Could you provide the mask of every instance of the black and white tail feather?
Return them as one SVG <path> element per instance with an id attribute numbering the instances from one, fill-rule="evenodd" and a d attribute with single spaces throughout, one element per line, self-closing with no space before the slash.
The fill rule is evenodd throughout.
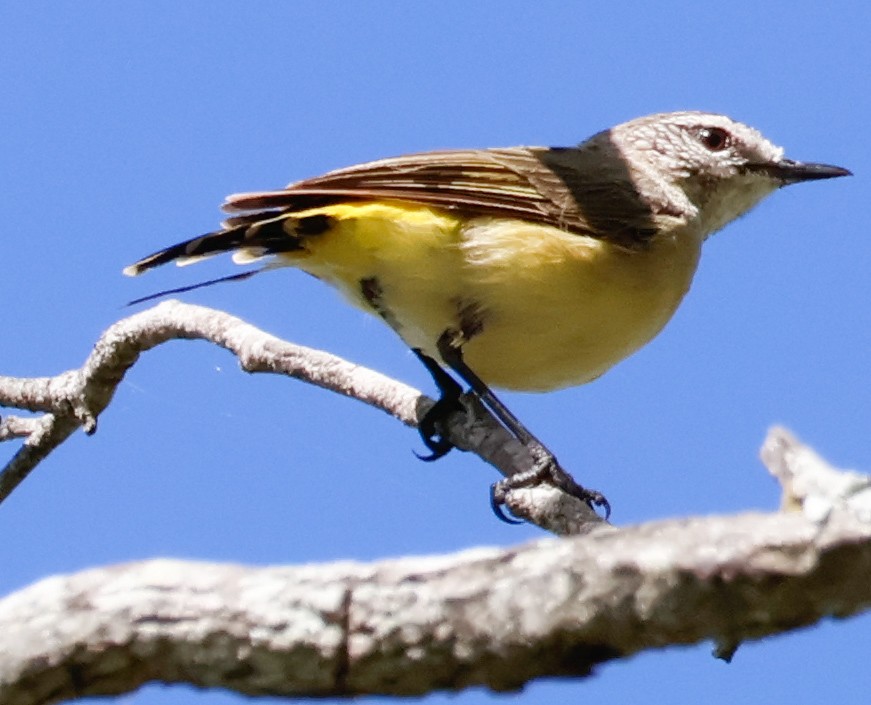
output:
<path id="1" fill-rule="evenodd" d="M 172 262 L 180 266 L 186 266 L 223 253 L 232 252 L 234 263 L 247 264 L 261 260 L 270 255 L 301 249 L 300 238 L 295 232 L 296 219 L 290 212 L 274 211 L 263 211 L 231 217 L 224 222 L 222 230 L 210 232 L 152 253 L 124 269 L 124 275 L 136 276 L 156 267 Z M 243 281 L 263 271 L 281 266 L 279 262 L 272 260 L 252 270 L 162 291 L 132 300 L 126 305 L 133 305 L 225 282 Z"/>

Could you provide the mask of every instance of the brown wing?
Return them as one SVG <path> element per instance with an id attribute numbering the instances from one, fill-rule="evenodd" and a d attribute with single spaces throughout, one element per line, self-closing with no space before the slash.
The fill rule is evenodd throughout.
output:
<path id="1" fill-rule="evenodd" d="M 642 246 L 656 233 L 648 203 L 639 198 L 620 154 L 603 133 L 579 148 L 553 148 L 523 147 L 500 149 L 431 152 L 376 161 L 342 169 L 296 183 L 277 191 L 238 194 L 228 197 L 223 209 L 236 214 L 227 220 L 222 229 L 161 250 L 125 269 L 132 275 L 171 261 L 189 261 L 222 252 L 259 247 L 268 253 L 297 248 L 298 241 L 287 236 L 283 218 L 296 212 L 343 201 L 383 199 L 414 202 L 474 215 L 519 218 L 614 242 L 629 249 Z"/>
<path id="2" fill-rule="evenodd" d="M 280 209 L 302 209 L 349 199 L 388 199 L 410 201 L 448 209 L 498 216 L 514 216 L 568 226 L 559 217 L 573 206 L 573 200 L 567 188 L 536 156 L 536 149 L 514 148 L 508 149 L 446 151 L 424 153 L 376 161 L 342 169 L 289 185 L 285 190 L 234 195 L 228 198 L 223 209 L 232 212 Z"/>
<path id="3" fill-rule="evenodd" d="M 638 197 L 620 159 L 596 149 L 518 147 L 501 149 L 428 152 L 381 160 L 353 166 L 291 184 L 284 190 L 231 195 L 223 206 L 226 211 L 246 214 L 228 219 L 230 225 L 257 219 L 250 211 L 302 210 L 350 199 L 384 199 L 408 201 L 479 215 L 522 218 L 601 238 L 637 245 L 653 232 L 649 210 Z"/>

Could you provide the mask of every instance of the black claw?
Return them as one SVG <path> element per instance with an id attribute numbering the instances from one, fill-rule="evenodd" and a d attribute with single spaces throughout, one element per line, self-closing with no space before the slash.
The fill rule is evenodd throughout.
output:
<path id="1" fill-rule="evenodd" d="M 556 463 L 554 458 L 547 465 L 549 479 L 552 484 L 568 494 L 586 503 L 591 509 L 602 508 L 604 512 L 604 518 L 609 520 L 611 513 L 611 506 L 607 499 L 601 492 L 587 489 L 575 481 L 573 477 L 564 470 Z"/>
<path id="2" fill-rule="evenodd" d="M 447 455 L 454 447 L 449 441 L 438 439 L 427 439 L 422 437 L 425 445 L 431 452 L 427 454 L 421 454 L 416 451 L 412 451 L 417 458 L 424 462 L 433 462 Z"/>
<path id="3" fill-rule="evenodd" d="M 445 456 L 454 446 L 442 436 L 438 428 L 438 423 L 455 410 L 454 404 L 450 404 L 451 409 L 446 409 L 445 399 L 440 399 L 423 417 L 419 423 L 418 429 L 424 445 L 430 450 L 430 454 L 422 455 L 415 452 L 416 456 L 421 460 L 430 462 Z"/>
<path id="4" fill-rule="evenodd" d="M 432 452 L 428 455 L 420 455 L 415 453 L 422 461 L 434 461 L 446 455 L 454 446 L 441 433 L 439 425 L 452 414 L 463 409 L 458 396 L 442 396 L 424 415 L 419 422 L 418 429 L 424 444 Z"/>
<path id="5" fill-rule="evenodd" d="M 605 496 L 600 492 L 590 490 L 586 490 L 589 497 L 588 502 L 594 510 L 597 507 L 602 508 L 604 513 L 604 518 L 607 522 L 611 515 L 611 505 Z"/>
<path id="6" fill-rule="evenodd" d="M 503 484 L 505 480 L 491 484 L 490 489 L 490 505 L 493 512 L 497 518 L 506 523 L 512 525 L 517 525 L 525 523 L 524 521 L 512 518 L 505 514 L 502 508 L 505 505 L 504 498 L 505 489 Z"/>

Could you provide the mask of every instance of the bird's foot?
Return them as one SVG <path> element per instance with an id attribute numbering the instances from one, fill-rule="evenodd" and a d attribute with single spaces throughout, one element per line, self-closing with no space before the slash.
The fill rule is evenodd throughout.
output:
<path id="1" fill-rule="evenodd" d="M 440 392 L 440 397 L 424 414 L 418 424 L 418 429 L 424 444 L 431 452 L 427 455 L 415 454 L 419 459 L 430 462 L 445 456 L 454 446 L 451 442 L 446 439 L 440 428 L 443 423 L 452 413 L 464 410 L 460 400 L 463 391 L 461 386 L 434 360 L 418 349 L 412 348 L 413 352 L 424 365 L 432 377 Z"/>
<path id="2" fill-rule="evenodd" d="M 588 489 L 577 483 L 571 475 L 561 467 L 554 456 L 542 444 L 536 444 L 530 448 L 535 460 L 533 467 L 528 470 L 513 474 L 491 485 L 490 499 L 491 507 L 498 518 L 510 524 L 518 524 L 524 522 L 508 517 L 503 510 L 508 493 L 512 490 L 529 487 L 543 483 L 549 484 L 584 502 L 592 509 L 602 508 L 606 520 L 610 517 L 611 509 L 610 503 L 602 493 Z"/>
<path id="3" fill-rule="evenodd" d="M 430 453 L 425 455 L 414 453 L 420 460 L 431 462 L 439 459 L 447 454 L 454 446 L 441 432 L 441 425 L 450 415 L 463 409 L 458 396 L 442 396 L 421 418 L 418 425 L 418 430 L 425 446 L 429 449 Z"/>

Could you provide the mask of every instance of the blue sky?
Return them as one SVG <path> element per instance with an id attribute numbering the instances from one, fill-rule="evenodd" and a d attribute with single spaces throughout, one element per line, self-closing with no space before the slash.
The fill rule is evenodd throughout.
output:
<path id="1" fill-rule="evenodd" d="M 122 303 L 146 293 L 232 272 L 226 260 L 129 280 L 120 269 L 144 253 L 215 227 L 225 193 L 274 187 L 353 162 L 431 148 L 576 143 L 602 128 L 647 113 L 680 109 L 721 111 L 757 127 L 795 158 L 849 166 L 855 177 L 787 188 L 708 242 L 693 289 L 674 320 L 654 342 L 592 385 L 546 395 L 505 395 L 511 406 L 585 483 L 606 492 L 619 525 L 666 517 L 775 508 L 778 492 L 756 457 L 768 426 L 783 422 L 836 464 L 871 470 L 869 352 L 871 340 L 868 134 L 871 8 L 867 3 L 603 3 L 598 7 L 568 2 L 157 2 L 4 3 L 0 8 L 0 207 L 5 245 L 0 263 L 0 375 L 51 375 L 80 364 L 103 328 L 128 312 Z M 542 536 L 533 526 L 510 527 L 493 519 L 486 502 L 493 471 L 460 452 L 432 465 L 416 461 L 411 451 L 422 449 L 416 434 L 370 408 L 288 380 L 242 374 L 229 354 L 203 343 L 175 342 L 145 355 L 124 382 L 94 437 L 77 434 L 38 469 L 0 509 L 0 594 L 48 575 L 158 555 L 265 565 L 447 552 L 476 545 L 509 545 Z M 868 615 L 745 646 L 729 667 L 709 657 L 710 645 L 651 653 L 605 667 L 591 680 L 537 682 L 521 694 L 497 697 L 480 691 L 431 696 L 428 702 L 616 702 L 649 703 L 864 702 L 871 622 Z M 312 279 L 286 269 L 245 282 L 189 293 L 183 299 L 227 310 L 282 337 L 340 354 L 430 391 L 428 376 L 390 332 Z M 230 694 L 151 686 L 123 700 L 135 705 L 242 702 Z"/>

